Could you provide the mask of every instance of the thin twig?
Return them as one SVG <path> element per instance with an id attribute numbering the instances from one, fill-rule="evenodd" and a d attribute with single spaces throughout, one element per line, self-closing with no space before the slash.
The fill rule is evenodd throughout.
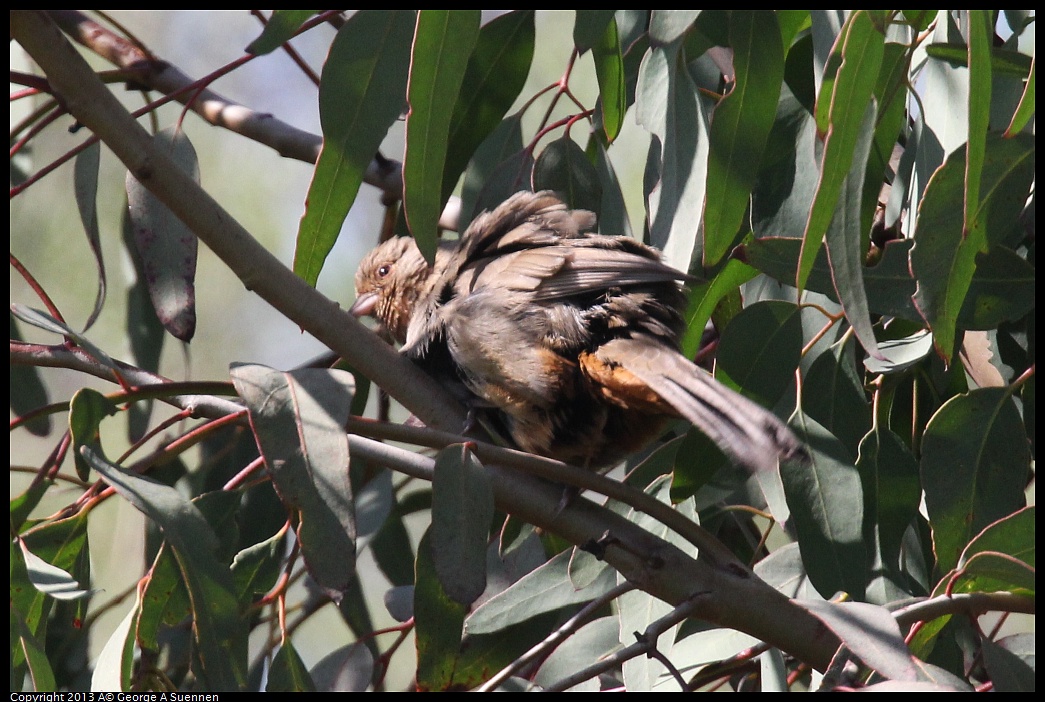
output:
<path id="1" fill-rule="evenodd" d="M 566 690 L 586 680 L 618 667 L 626 661 L 649 653 L 662 633 L 696 613 L 699 608 L 703 593 L 699 593 L 675 607 L 672 611 L 650 624 L 642 634 L 640 641 L 617 651 L 595 663 L 588 666 L 545 688 L 545 692 L 557 692 Z"/>
<path id="2" fill-rule="evenodd" d="M 548 655 L 558 645 L 588 622 L 595 612 L 618 597 L 635 589 L 634 585 L 626 582 L 618 585 L 591 601 L 549 636 L 497 673 L 475 691 L 482 692 L 493 691 L 504 681 L 533 662 Z"/>

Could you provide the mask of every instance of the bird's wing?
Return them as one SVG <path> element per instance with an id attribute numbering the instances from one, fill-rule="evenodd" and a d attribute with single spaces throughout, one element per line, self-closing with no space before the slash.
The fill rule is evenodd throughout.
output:
<path id="1" fill-rule="evenodd" d="M 485 259 L 463 270 L 458 277 L 456 287 L 458 294 L 465 294 L 484 289 L 500 289 L 529 293 L 529 299 L 538 302 L 550 302 L 614 288 L 624 288 L 646 284 L 671 283 L 689 279 L 686 275 L 656 260 L 637 255 L 624 250 L 582 245 L 579 241 L 570 246 L 546 246 L 507 253 L 491 259 Z"/>
<path id="2" fill-rule="evenodd" d="M 594 214 L 581 210 L 571 210 L 551 191 L 517 193 L 493 210 L 477 217 L 460 239 L 454 261 L 441 272 L 441 285 L 454 284 L 458 294 L 493 288 L 531 292 L 535 301 L 552 301 L 608 288 L 688 280 L 688 276 L 660 262 L 659 252 L 627 237 L 598 236 L 587 233 L 595 224 Z"/>
<path id="3" fill-rule="evenodd" d="M 591 246 L 575 246 L 570 248 L 570 255 L 561 267 L 551 275 L 545 277 L 535 291 L 535 299 L 542 301 L 564 298 L 610 288 L 625 288 L 638 285 L 665 283 L 687 280 L 687 275 L 668 266 L 653 258 L 649 258 L 618 248 L 606 248 Z"/>
<path id="4" fill-rule="evenodd" d="M 476 217 L 461 237 L 459 245 L 461 266 L 476 262 L 480 258 L 488 258 L 527 248 L 554 245 L 565 239 L 575 238 L 595 226 L 595 214 L 584 210 L 571 210 L 551 191 L 516 193 L 497 207 Z"/>
<path id="5" fill-rule="evenodd" d="M 737 463 L 756 470 L 769 470 L 775 468 L 779 459 L 802 459 L 805 455 L 804 449 L 784 423 L 762 406 L 726 387 L 673 350 L 639 337 L 614 339 L 604 344 L 583 359 L 585 371 L 606 396 L 618 395 L 631 401 L 629 393 L 650 391 L 711 438 L 724 453 Z M 647 396 L 644 401 L 655 408 L 657 399 Z"/>

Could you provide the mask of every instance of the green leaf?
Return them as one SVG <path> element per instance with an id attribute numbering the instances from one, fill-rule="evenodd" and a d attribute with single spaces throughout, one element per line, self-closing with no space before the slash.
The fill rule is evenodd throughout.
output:
<path id="1" fill-rule="evenodd" d="M 800 360 L 802 325 L 800 308 L 793 304 L 780 301 L 763 301 L 747 307 L 737 315 L 723 331 L 717 355 L 716 378 L 733 387 L 741 388 L 744 394 L 758 399 L 764 404 L 772 407 L 794 381 L 794 372 Z"/>
<path id="2" fill-rule="evenodd" d="M 321 76 L 319 99 L 320 117 L 324 140 L 307 197 L 307 205 L 299 226 L 293 270 L 311 285 L 315 285 L 324 262 L 338 236 L 345 217 L 357 194 L 365 172 L 389 129 L 405 108 L 408 60 L 415 24 L 415 13 L 409 10 L 361 10 L 352 16 L 339 31 L 333 42 Z"/>
<path id="3" fill-rule="evenodd" d="M 917 282 L 917 288 L 913 297 L 914 303 L 934 334 L 934 344 L 939 355 L 946 360 L 950 359 L 956 335 L 957 316 L 969 288 L 976 265 L 977 244 L 963 235 L 964 223 L 961 207 L 964 197 L 965 148 L 954 151 L 937 171 L 927 185 L 920 204 L 915 242 L 910 254 L 910 269 Z"/>
<path id="4" fill-rule="evenodd" d="M 43 630 L 38 627 L 47 620 L 53 603 L 52 597 L 59 598 L 65 592 L 73 598 L 79 598 L 81 590 L 75 583 L 90 583 L 90 562 L 88 544 L 87 519 L 82 513 L 77 515 L 36 526 L 30 529 L 19 539 L 12 540 L 12 549 L 16 540 L 20 547 L 17 559 L 22 566 L 17 578 L 22 583 L 23 574 L 25 587 L 12 585 L 11 591 L 12 603 L 24 614 L 27 625 L 35 634 Z M 47 591 L 52 585 L 62 588 L 57 595 Z M 12 571 L 13 582 L 16 577 Z"/>
<path id="5" fill-rule="evenodd" d="M 908 116 L 907 110 L 910 63 L 910 55 L 904 46 L 891 42 L 885 44 L 882 65 L 874 89 L 874 95 L 877 111 L 873 142 L 867 161 L 861 218 L 861 244 L 865 252 L 870 244 L 870 234 L 882 191 L 883 182 L 888 182 L 902 190 L 895 174 L 897 167 L 892 161 L 896 147 L 902 137 L 908 137 L 907 147 L 911 146 L 911 139 L 906 129 Z M 886 213 L 886 224 L 892 224 L 895 220 Z"/>
<path id="6" fill-rule="evenodd" d="M 30 514 L 39 504 L 41 500 L 48 490 L 55 485 L 55 480 L 42 480 L 31 484 L 22 494 L 10 499 L 10 526 L 12 533 L 17 533 L 22 530 Z"/>
<path id="7" fill-rule="evenodd" d="M 1017 594 L 1032 596 L 1036 592 L 1035 569 L 1027 564 L 998 552 L 981 552 L 969 557 L 951 583 L 950 592 L 1013 592 Z"/>
<path id="8" fill-rule="evenodd" d="M 512 194 L 528 187 L 533 164 L 533 160 L 529 152 L 524 150 L 520 115 L 513 115 L 503 120 L 475 151 L 466 169 L 461 193 L 461 209 L 459 228 L 463 231 L 477 214 L 499 204 Z"/>
<path id="9" fill-rule="evenodd" d="M 780 28 L 773 13 L 766 10 L 734 10 L 730 17 L 730 35 L 735 73 L 734 85 L 713 111 L 709 136 L 710 146 L 704 215 L 704 266 L 714 266 L 730 248 L 743 224 L 749 200 L 774 120 L 784 73 L 784 53 L 780 38 Z"/>
<path id="10" fill-rule="evenodd" d="M 809 29 L 811 25 L 811 18 L 808 10 L 777 10 L 775 12 L 780 29 L 785 54 L 789 52 L 799 32 Z"/>
<path id="11" fill-rule="evenodd" d="M 780 475 L 790 513 L 789 523 L 796 532 L 803 563 L 811 581 L 822 597 L 829 598 L 842 590 L 858 600 L 863 598 L 868 564 L 862 529 L 864 502 L 860 476 L 848 453 L 839 441 L 808 416 L 802 415 L 798 421 L 799 437 L 810 450 L 811 460 L 807 466 L 797 462 L 781 462 Z"/>
<path id="12" fill-rule="evenodd" d="M 1035 171 L 1036 140 L 1033 134 L 1018 134 L 1005 138 L 995 133 L 989 133 L 987 139 L 986 151 L 982 173 L 980 209 L 975 217 L 986 222 L 986 238 L 989 246 L 1004 245 L 1014 249 L 1023 245 L 1025 238 L 1025 225 L 1023 213 L 1027 203 Z"/>
<path id="13" fill-rule="evenodd" d="M 539 669 L 532 678 L 534 684 L 540 686 L 548 686 L 556 683 L 579 670 L 591 665 L 596 665 L 601 658 L 619 646 L 619 625 L 616 617 L 605 616 L 586 624 L 555 648 L 541 664 Z M 600 692 L 599 680 L 593 679 L 570 688 L 568 692 Z M 755 645 L 756 641 L 752 639 L 750 645 Z"/>
<path id="14" fill-rule="evenodd" d="M 375 625 L 371 611 L 371 605 L 368 599 L 369 592 L 364 591 L 364 584 L 357 573 L 349 587 L 344 593 L 341 600 L 337 605 L 338 612 L 351 631 L 360 641 L 363 645 L 368 647 L 372 656 L 377 657 L 382 655 L 377 643 L 370 638 L 370 632 L 375 631 Z M 409 557 L 410 551 L 398 553 L 400 557 L 405 555 Z"/>
<path id="15" fill-rule="evenodd" d="M 142 647 L 151 650 L 161 650 L 161 634 L 164 628 L 177 627 L 192 615 L 192 603 L 186 583 L 182 577 L 178 562 L 169 544 L 162 544 L 153 562 L 148 581 L 140 598 L 140 606 L 135 632 L 135 637 Z M 250 602 L 241 598 L 242 603 Z"/>
<path id="16" fill-rule="evenodd" d="M 1021 319 L 1035 307 L 1035 288 L 1036 278 L 1034 266 L 1019 254 L 1004 246 L 994 246 L 986 253 L 979 253 L 976 257 L 976 269 L 958 317 L 958 325 L 965 330 L 992 330 L 1004 323 Z"/>
<path id="17" fill-rule="evenodd" d="M 752 191 L 751 208 L 751 227 L 757 237 L 797 237 L 805 228 L 810 210 L 819 182 L 817 155 L 818 141 L 815 122 L 812 115 L 785 83 L 782 87 L 774 123 L 762 155 L 761 166 Z M 790 270 L 790 277 L 782 280 L 790 284 L 795 278 L 797 265 Z"/>
<path id="18" fill-rule="evenodd" d="M 403 208 L 407 222 L 419 248 L 429 261 L 434 260 L 438 237 L 438 222 L 442 210 L 443 178 L 451 124 L 452 110 L 446 110 L 447 101 L 455 101 L 461 89 L 469 58 L 479 33 L 480 11 L 476 10 L 421 10 L 418 14 L 410 65 L 410 73 L 407 91 L 409 110 L 406 121 L 406 149 L 403 168 L 404 187 Z"/>
<path id="19" fill-rule="evenodd" d="M 841 441 L 855 462 L 859 444 L 871 427 L 871 416 L 861 379 L 857 374 L 852 342 L 842 345 L 836 345 L 815 359 L 804 376 L 802 386 L 802 406 L 804 411 Z"/>
<path id="20" fill-rule="evenodd" d="M 491 671 L 500 670 L 518 659 L 547 637 L 560 620 L 556 619 L 554 615 L 544 615 L 523 622 L 507 630 L 488 636 L 469 636 L 463 642 L 461 655 L 454 670 L 453 683 L 455 689 L 474 689 L 489 679 Z"/>
<path id="21" fill-rule="evenodd" d="M 1036 508 L 1029 505 L 989 525 L 972 540 L 964 550 L 958 563 L 958 567 L 964 567 L 968 560 L 979 553 L 996 552 L 1010 556 L 1034 568 L 1036 563 Z"/>
<path id="22" fill-rule="evenodd" d="M 88 544 L 88 518 L 81 512 L 73 516 L 39 525 L 27 531 L 22 537 L 25 547 L 52 566 L 68 572 L 78 581 L 85 583 L 90 582 L 90 562 Z"/>
<path id="23" fill-rule="evenodd" d="M 80 453 L 80 446 L 90 446 L 100 452 L 100 423 L 106 417 L 115 415 L 117 411 L 115 404 L 99 392 L 89 388 L 83 388 L 76 393 L 70 401 L 69 424 L 70 434 L 73 442 L 75 463 L 78 476 L 84 481 L 88 480 L 90 473 L 90 464 Z"/>
<path id="24" fill-rule="evenodd" d="M 494 503 L 493 492 L 484 468 L 465 443 L 444 448 L 436 458 L 432 500 L 431 553 L 437 575 L 445 593 L 453 600 L 463 605 L 471 605 L 486 589 L 486 553 L 490 526 L 494 516 Z"/>
<path id="25" fill-rule="evenodd" d="M 636 91 L 636 119 L 653 137 L 647 161 L 645 189 L 651 243 L 662 251 L 666 262 L 679 270 L 689 271 L 692 262 L 702 256 L 698 232 L 707 181 L 708 119 L 703 101 L 695 84 L 680 59 L 678 45 L 662 48 L 653 48 L 646 53 L 641 66 Z"/>
<path id="26" fill-rule="evenodd" d="M 50 679 L 53 675 L 43 651 L 48 625 L 60 628 L 71 624 L 52 616 L 55 600 L 51 594 L 45 594 L 39 587 L 46 579 L 53 585 L 56 579 L 64 585 L 63 591 L 73 594 L 79 589 L 75 582 L 90 583 L 90 562 L 88 549 L 87 520 L 82 512 L 74 516 L 37 526 L 27 530 L 21 538 L 12 538 L 10 545 L 10 577 L 12 666 L 15 671 L 11 681 L 21 680 L 27 666 L 35 687 L 54 689 Z M 80 598 L 75 606 L 64 610 L 82 618 L 85 614 L 86 601 Z"/>
<path id="27" fill-rule="evenodd" d="M 605 39 L 609 24 L 614 16 L 614 10 L 596 9 L 582 10 L 575 10 L 576 16 L 573 32 L 574 45 L 580 55 L 593 48 Z"/>
<path id="28" fill-rule="evenodd" d="M 140 273 L 147 287 L 157 317 L 169 333 L 185 342 L 191 341 L 196 329 L 195 280 L 198 245 L 196 235 L 128 171 L 126 178 L 129 217 L 137 252 L 141 265 Z M 157 134 L 153 139 L 194 182 L 199 183 L 199 167 L 195 151 L 188 139 L 180 129 L 171 128 Z"/>
<path id="29" fill-rule="evenodd" d="M 755 573 L 773 587 L 790 597 L 806 600 L 816 598 L 815 592 L 808 583 L 808 577 L 802 565 L 799 544 L 792 542 L 775 550 L 764 559 L 755 564 Z"/>
<path id="30" fill-rule="evenodd" d="M 925 31 L 932 23 L 935 19 L 938 11 L 930 10 L 902 10 L 904 20 L 911 25 L 912 28 L 919 32 Z"/>
<path id="31" fill-rule="evenodd" d="M 917 461 L 898 436 L 884 427 L 877 426 L 860 441 L 857 465 L 860 473 L 864 497 L 864 540 L 871 552 L 872 578 L 867 587 L 867 599 L 884 605 L 906 595 L 909 588 L 901 563 L 903 539 L 917 515 L 921 494 Z"/>
<path id="32" fill-rule="evenodd" d="M 101 691 L 130 691 L 132 676 L 134 672 L 135 646 L 136 640 L 135 633 L 138 621 L 139 607 L 137 601 L 105 643 L 96 663 L 91 680 L 91 689 Z"/>
<path id="33" fill-rule="evenodd" d="M 268 680 L 265 692 L 316 692 L 316 688 L 302 660 L 289 640 L 284 640 L 273 659 L 268 672 Z"/>
<path id="34" fill-rule="evenodd" d="M 49 403 L 47 392 L 36 366 L 11 363 L 9 367 L 9 406 L 15 417 L 20 417 Z M 23 425 L 25 429 L 35 436 L 45 436 L 50 433 L 52 422 L 50 415 L 43 415 Z M 14 315 L 9 315 L 9 340 L 14 341 L 22 341 L 22 335 Z"/>
<path id="35" fill-rule="evenodd" d="M 371 550 L 380 570 L 393 586 L 405 586 L 412 585 L 414 578 L 413 563 L 415 559 L 409 534 L 403 520 L 404 515 L 400 505 L 397 501 L 393 506 L 391 512 L 371 542 Z"/>
<path id="36" fill-rule="evenodd" d="M 965 169 L 964 226 L 963 234 L 978 251 L 985 251 L 987 247 L 986 232 L 986 223 L 982 217 L 978 216 L 981 210 L 981 181 L 983 172 L 991 101 L 991 88 L 990 43 L 993 36 L 993 27 L 991 21 L 991 10 L 968 10 L 969 30 L 969 122 Z"/>
<path id="37" fill-rule="evenodd" d="M 173 549 L 190 596 L 194 621 L 193 632 L 201 665 L 200 673 L 207 688 L 217 690 L 241 690 L 246 685 L 246 626 L 241 616 L 229 569 L 215 557 L 219 541 L 198 509 L 175 489 L 141 476 L 126 472 L 105 460 L 88 446 L 83 446 L 80 451 L 94 469 L 123 497 L 156 523 Z"/>
<path id="38" fill-rule="evenodd" d="M 600 211 L 598 213 L 598 231 L 605 234 L 632 236 L 632 231 L 625 201 L 617 175 L 601 140 L 592 135 L 589 141 L 586 151 L 588 158 L 593 159 L 602 194 Z"/>
<path id="39" fill-rule="evenodd" d="M 995 641 L 985 638 L 982 642 L 984 663 L 993 689 L 999 692 L 1034 692 L 1036 688 L 1035 658 L 1036 650 L 1034 633 L 1013 635 Z"/>
<path id="40" fill-rule="evenodd" d="M 22 549 L 29 578 L 34 587 L 42 593 L 56 599 L 66 600 L 83 598 L 90 594 L 89 590 L 83 588 L 72 575 L 66 571 L 51 564 L 29 551 L 24 542 L 19 539 L 19 544 Z"/>
<path id="41" fill-rule="evenodd" d="M 1026 260 L 1006 247 L 996 245 L 988 253 L 975 256 L 977 266 L 957 320 L 962 328 L 980 330 L 994 329 L 1003 322 L 1019 320 L 1034 307 L 1034 269 Z M 871 312 L 918 322 L 924 321 L 911 300 L 917 287 L 909 266 L 909 256 L 914 242 L 909 240 L 887 242 L 878 264 L 863 271 L 863 283 L 867 290 L 868 305 Z M 782 282 L 792 280 L 801 241 L 796 239 L 764 238 L 738 248 L 738 257 L 751 266 Z M 836 299 L 837 294 L 826 261 L 826 255 L 821 251 L 810 273 L 807 289 Z M 879 343 L 879 350 L 884 353 L 884 345 Z"/>
<path id="42" fill-rule="evenodd" d="M 803 238 L 803 247 L 795 282 L 796 287 L 803 289 L 823 239 L 834 215 L 843 184 L 853 162 L 856 145 L 864 127 L 864 120 L 883 58 L 884 38 L 868 12 L 860 10 L 851 15 L 839 37 L 842 46 L 836 45 L 835 51 L 841 58 L 833 84 L 826 82 L 817 102 L 817 114 L 827 114 L 826 124 L 817 123 L 825 139 L 819 184 L 809 215 Z M 829 108 L 824 107 L 825 101 L 829 101 Z"/>
<path id="43" fill-rule="evenodd" d="M 416 686 L 418 691 L 445 691 L 450 689 L 454 679 L 454 673 L 460 653 L 462 629 L 467 607 L 452 600 L 443 589 L 436 574 L 431 549 L 431 533 L 430 529 L 422 538 L 418 548 L 416 567 L 416 582 L 414 592 L 414 614 L 417 657 Z"/>
<path id="44" fill-rule="evenodd" d="M 26 625 L 23 616 L 12 603 L 10 614 L 10 637 L 12 653 L 11 679 L 13 691 L 20 682 L 26 670 L 30 674 L 33 692 L 52 692 L 57 690 L 58 686 L 42 640 L 33 634 Z M 21 668 L 24 662 L 25 668 Z"/>
<path id="45" fill-rule="evenodd" d="M 1027 76 L 1034 63 L 1034 59 L 1026 54 L 1018 52 L 995 47 L 991 47 L 990 58 L 991 70 L 1001 74 L 1023 77 Z M 932 58 L 945 61 L 955 66 L 968 67 L 968 47 L 965 43 L 943 42 L 935 42 L 926 45 L 926 54 Z"/>
<path id="46" fill-rule="evenodd" d="M 737 260 L 731 260 L 709 281 L 690 286 L 689 302 L 686 314 L 687 329 L 681 344 L 683 355 L 692 359 L 699 352 L 706 325 L 717 307 L 724 298 L 738 290 L 739 286 L 756 277 L 757 271 Z"/>
<path id="47" fill-rule="evenodd" d="M 1005 135 L 1010 136 L 1022 132 L 1026 127 L 1035 113 L 1036 104 L 1035 97 L 1035 70 L 1036 62 L 1032 60 L 1023 93 Z"/>
<path id="48" fill-rule="evenodd" d="M 614 570 L 603 566 L 596 578 L 583 588 L 578 588 L 570 573 L 572 550 L 565 550 L 525 575 L 507 588 L 478 606 L 465 623 L 466 631 L 470 635 L 495 633 L 538 615 L 554 611 L 576 604 L 587 602 L 609 591 L 615 584 Z"/>
<path id="49" fill-rule="evenodd" d="M 461 175 L 481 144 L 495 131 L 523 88 L 533 60 L 535 36 L 534 10 L 517 10 L 498 17 L 481 28 L 463 80 L 464 89 L 459 92 L 453 108 L 443 180 L 443 202 L 447 200 Z"/>
<path id="50" fill-rule="evenodd" d="M 124 208 L 121 220 L 121 228 L 124 246 L 134 261 L 135 275 L 127 290 L 126 305 L 126 329 L 135 366 L 158 374 L 163 346 L 167 336 L 152 304 L 148 286 L 142 273 L 143 267 L 134 242 L 134 230 L 128 208 Z M 144 400 L 130 405 L 128 412 L 128 432 L 132 442 L 137 441 L 149 430 L 148 421 L 152 405 L 152 400 Z"/>
<path id="51" fill-rule="evenodd" d="M 672 454 L 675 462 L 666 469 L 671 473 L 673 482 L 671 495 L 673 502 L 679 502 L 697 494 L 706 485 L 710 484 L 723 470 L 736 473 L 733 464 L 708 436 L 694 426 L 684 436 L 666 443 L 657 449 L 651 457 L 660 458 L 662 453 Z"/>
<path id="52" fill-rule="evenodd" d="M 373 678 L 374 666 L 374 657 L 365 642 L 357 642 L 334 650 L 318 662 L 311 670 L 311 676 L 318 690 L 334 692 L 366 692 Z"/>
<path id="53" fill-rule="evenodd" d="M 627 97 L 625 81 L 625 69 L 616 22 L 611 16 L 602 35 L 593 47 L 593 57 L 600 94 L 599 101 L 601 120 L 607 143 L 611 143 L 619 135 L 627 105 Z"/>
<path id="54" fill-rule="evenodd" d="M 275 10 L 265 25 L 261 35 L 250 43 L 246 48 L 246 52 L 255 55 L 262 55 L 272 52 L 291 39 L 302 24 L 318 11 L 315 10 Z"/>
<path id="55" fill-rule="evenodd" d="M 348 470 L 348 439 L 344 429 L 351 407 L 354 383 L 350 372 L 322 369 L 305 369 L 284 373 L 259 365 L 234 365 L 231 371 L 234 386 L 247 405 L 252 428 L 280 498 L 287 507 L 300 512 L 297 534 L 308 569 L 315 580 L 337 601 L 355 573 L 355 516 Z"/>
<path id="56" fill-rule="evenodd" d="M 100 313 L 106 296 L 106 275 L 97 216 L 97 196 L 100 155 L 100 144 L 96 142 L 77 155 L 74 161 L 74 192 L 80 216 L 98 271 L 98 290 L 93 311 L 84 325 L 84 331 L 90 328 Z"/>
<path id="57" fill-rule="evenodd" d="M 652 47 L 666 46 L 677 40 L 686 33 L 700 14 L 700 10 L 653 10 L 650 21 L 649 30 Z"/>
<path id="58" fill-rule="evenodd" d="M 267 593 L 275 584 L 280 573 L 286 548 L 287 534 L 281 531 L 270 538 L 240 551 L 235 557 L 231 567 L 238 594 L 241 602 L 249 602 L 252 595 Z"/>
<path id="59" fill-rule="evenodd" d="M 864 361 L 865 368 L 870 372 L 884 374 L 902 372 L 922 362 L 930 353 L 932 349 L 932 334 L 925 330 L 920 330 L 908 336 L 883 342 L 879 347 L 882 359 L 868 358 Z"/>
<path id="60" fill-rule="evenodd" d="M 993 522 L 1015 512 L 1026 504 L 1023 490 L 1030 467 L 1030 451 L 1023 424 L 1008 388 L 988 388 L 953 397 L 940 408 L 928 423 L 922 441 L 921 476 L 938 568 L 943 572 L 954 568 L 961 554 L 976 534 Z"/>
<path id="61" fill-rule="evenodd" d="M 846 175 L 836 203 L 836 208 L 824 238 L 836 293 L 848 320 L 866 352 L 873 357 L 880 357 L 872 326 L 866 291 L 863 281 L 863 263 L 866 247 L 863 243 L 863 232 L 862 201 L 865 175 L 874 134 L 873 126 L 876 116 L 875 103 L 869 102 L 854 149 L 850 170 Z"/>
<path id="62" fill-rule="evenodd" d="M 842 640 L 846 649 L 865 665 L 874 670 L 887 679 L 902 681 L 913 681 L 919 679 L 919 666 L 905 643 L 898 625 L 890 612 L 883 607 L 859 602 L 803 602 L 803 606 L 808 609 Z"/>
<path id="63" fill-rule="evenodd" d="M 559 194 L 569 207 L 576 209 L 583 209 L 598 213 L 601 209 L 602 190 L 598 173 L 580 146 L 567 135 L 548 144 L 538 157 L 533 169 L 533 183 L 535 191 L 552 190 Z"/>

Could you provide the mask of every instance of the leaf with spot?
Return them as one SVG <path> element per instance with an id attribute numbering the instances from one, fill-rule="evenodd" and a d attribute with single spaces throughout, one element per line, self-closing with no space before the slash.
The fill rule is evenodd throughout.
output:
<path id="1" fill-rule="evenodd" d="M 167 331 L 180 340 L 190 342 L 196 329 L 195 283 L 198 243 L 195 234 L 140 182 L 128 171 L 126 182 L 129 215 L 138 257 L 142 267 L 141 273 L 157 316 Z M 194 148 L 181 130 L 172 128 L 158 133 L 154 138 L 180 169 L 184 171 L 198 184 L 199 180 L 198 162 Z"/>

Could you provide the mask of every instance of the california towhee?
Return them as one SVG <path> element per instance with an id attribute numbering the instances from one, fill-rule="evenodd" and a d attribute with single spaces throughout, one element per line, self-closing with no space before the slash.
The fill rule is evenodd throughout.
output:
<path id="1" fill-rule="evenodd" d="M 772 469 L 780 458 L 798 457 L 805 453 L 787 426 L 767 410 L 718 382 L 678 352 L 685 298 L 680 283 L 686 275 L 660 262 L 658 251 L 627 237 L 586 233 L 596 222 L 590 211 L 570 211 L 552 192 L 521 192 L 476 219 L 458 241 L 441 242 L 433 268 L 426 263 L 411 237 L 393 238 L 367 254 L 356 274 L 357 299 L 350 312 L 375 316 L 401 345 L 405 354 L 453 390 L 473 408 L 488 407 L 517 446 L 525 451 L 592 468 L 612 465 L 657 437 L 672 418 L 684 417 L 705 432 L 735 462 L 753 469 Z"/>

